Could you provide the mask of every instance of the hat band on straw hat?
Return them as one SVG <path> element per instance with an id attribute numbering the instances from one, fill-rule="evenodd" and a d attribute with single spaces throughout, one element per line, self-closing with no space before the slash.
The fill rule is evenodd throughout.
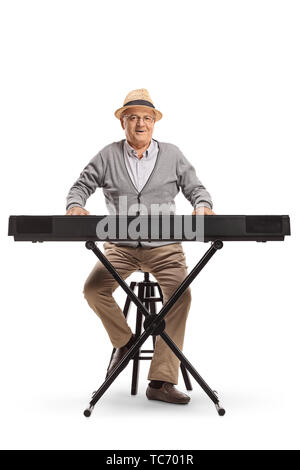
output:
<path id="1" fill-rule="evenodd" d="M 161 112 L 157 109 L 156 109 L 148 92 L 146 89 L 137 89 L 139 90 L 134 90 L 127 94 L 125 98 L 124 103 L 122 107 L 116 110 L 114 114 L 116 118 L 121 120 L 124 115 L 125 111 L 136 106 L 137 107 L 141 107 L 145 111 L 146 109 L 151 110 L 155 115 L 155 122 L 160 120 L 163 116 Z"/>
<path id="2" fill-rule="evenodd" d="M 155 109 L 154 105 L 150 102 L 145 100 L 132 100 L 134 101 L 130 101 L 124 104 L 124 106 L 130 106 L 137 105 L 148 106 Z"/>

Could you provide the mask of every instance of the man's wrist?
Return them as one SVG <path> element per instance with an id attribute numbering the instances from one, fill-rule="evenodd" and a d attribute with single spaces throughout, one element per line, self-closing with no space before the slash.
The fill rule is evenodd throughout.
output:
<path id="1" fill-rule="evenodd" d="M 207 202 L 203 202 L 196 204 L 196 206 L 194 208 L 195 210 L 201 207 L 206 207 L 212 210 L 212 208 L 213 208 L 211 204 Z"/>
<path id="2" fill-rule="evenodd" d="M 66 207 L 66 211 L 67 211 L 74 207 L 78 207 L 83 208 L 80 204 L 76 203 L 72 203 L 70 204 Z"/>

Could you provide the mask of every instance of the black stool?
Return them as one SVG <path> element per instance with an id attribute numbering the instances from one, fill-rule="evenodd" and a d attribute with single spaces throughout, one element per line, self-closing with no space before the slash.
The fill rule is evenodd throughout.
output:
<path id="1" fill-rule="evenodd" d="M 141 282 L 136 282 L 134 281 L 130 283 L 130 288 L 133 292 L 137 286 L 138 288 L 138 292 L 137 296 L 151 314 L 157 314 L 156 302 L 163 302 L 163 294 L 158 282 L 152 282 L 149 278 L 149 273 L 144 272 L 144 280 Z M 153 345 L 153 349 L 149 350 L 145 350 L 139 349 L 136 355 L 133 359 L 133 365 L 131 389 L 131 395 L 136 395 L 138 386 L 139 364 L 139 360 L 151 360 L 153 356 L 141 356 L 142 353 L 152 353 L 154 352 L 156 336 L 152 335 Z M 142 334 L 143 322 L 143 314 L 137 309 L 136 314 L 135 335 L 137 339 Z M 184 365 L 181 362 L 180 367 L 185 384 L 187 390 L 192 390 L 190 379 L 187 371 Z M 127 318 L 131 302 L 132 302 L 129 296 L 127 296 L 123 311 L 125 318 Z M 155 297 L 155 287 L 158 291 L 158 297 Z M 111 357 L 111 359 L 115 351 L 114 347 Z M 140 268 L 137 272 L 143 272 Z"/>

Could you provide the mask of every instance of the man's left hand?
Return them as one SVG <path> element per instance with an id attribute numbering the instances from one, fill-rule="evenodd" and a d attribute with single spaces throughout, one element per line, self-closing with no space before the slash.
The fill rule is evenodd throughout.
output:
<path id="1" fill-rule="evenodd" d="M 211 209 L 204 206 L 202 207 L 196 208 L 192 213 L 192 215 L 216 215 Z"/>

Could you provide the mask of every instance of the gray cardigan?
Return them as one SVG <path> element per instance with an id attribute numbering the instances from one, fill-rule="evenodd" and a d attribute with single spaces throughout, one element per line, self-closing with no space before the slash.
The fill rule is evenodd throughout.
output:
<path id="1" fill-rule="evenodd" d="M 154 168 L 149 178 L 141 191 L 138 191 L 132 182 L 126 167 L 124 157 L 124 145 L 125 139 L 112 143 L 103 148 L 85 167 L 77 180 L 71 188 L 67 196 L 67 210 L 75 206 L 84 207 L 88 198 L 93 194 L 98 187 L 102 188 L 109 214 L 128 214 L 132 215 L 141 214 L 174 214 L 176 209 L 174 199 L 180 190 L 190 202 L 194 208 L 202 205 L 211 208 L 213 207 L 211 197 L 209 193 L 197 177 L 195 170 L 177 146 L 169 143 L 157 142 L 159 150 Z M 136 247 L 140 245 L 144 247 L 157 247 L 175 242 L 149 242 L 121 241 L 116 244 Z"/>

